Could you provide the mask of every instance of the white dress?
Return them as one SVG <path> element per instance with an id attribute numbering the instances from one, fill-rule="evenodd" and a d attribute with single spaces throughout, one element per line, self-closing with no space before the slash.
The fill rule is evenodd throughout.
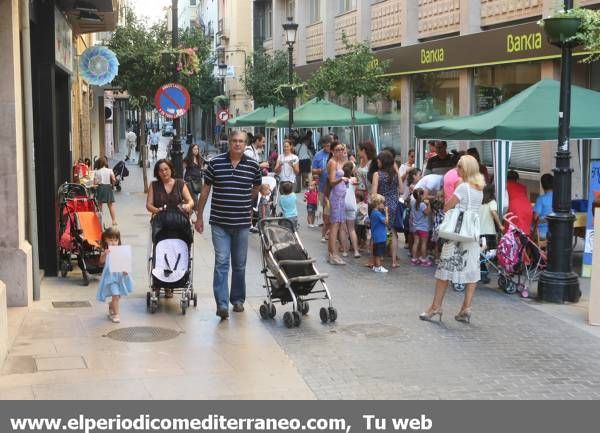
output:
<path id="1" fill-rule="evenodd" d="M 457 284 L 477 283 L 480 278 L 480 264 L 479 260 L 480 252 L 479 242 L 459 243 L 450 241 L 446 241 L 443 245 L 438 266 L 434 277 L 438 279 L 450 281 Z M 460 201 L 456 206 L 464 210 L 471 210 L 478 213 L 483 199 L 483 192 L 472 187 L 465 183 L 461 183 L 454 192 L 454 195 L 458 197 Z"/>

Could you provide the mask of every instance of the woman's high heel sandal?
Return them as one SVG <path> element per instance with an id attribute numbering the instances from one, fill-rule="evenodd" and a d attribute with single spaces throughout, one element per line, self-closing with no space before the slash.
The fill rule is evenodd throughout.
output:
<path id="1" fill-rule="evenodd" d="M 439 315 L 439 320 L 441 323 L 442 319 L 442 313 L 443 315 L 442 309 L 438 309 L 436 310 L 432 310 L 424 312 L 422 312 L 419 316 L 420 319 L 426 321 L 432 321 L 433 318 L 437 315 Z"/>
<path id="2" fill-rule="evenodd" d="M 461 322 L 466 323 L 470 323 L 471 312 L 471 308 L 467 308 L 467 309 L 462 310 L 455 316 L 455 320 Z"/>

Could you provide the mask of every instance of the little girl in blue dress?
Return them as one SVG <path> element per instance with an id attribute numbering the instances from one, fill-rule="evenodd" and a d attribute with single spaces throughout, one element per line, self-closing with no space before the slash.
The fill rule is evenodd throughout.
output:
<path id="1" fill-rule="evenodd" d="M 103 272 L 98 286 L 97 297 L 99 301 L 104 302 L 108 297 L 112 297 L 109 303 L 109 309 L 108 318 L 114 323 L 120 323 L 119 310 L 119 301 L 121 296 L 126 296 L 133 291 L 133 283 L 130 275 L 124 272 L 111 272 L 109 262 L 106 260 L 110 253 L 109 247 L 121 245 L 120 233 L 114 226 L 105 230 L 102 234 L 101 240 L 103 251 L 100 257 L 100 264 L 104 264 Z"/>

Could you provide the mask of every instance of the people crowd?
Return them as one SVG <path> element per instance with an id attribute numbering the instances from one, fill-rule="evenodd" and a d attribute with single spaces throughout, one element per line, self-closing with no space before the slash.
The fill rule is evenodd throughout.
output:
<path id="1" fill-rule="evenodd" d="M 455 318 L 459 322 L 470 323 L 473 299 L 478 282 L 489 283 L 488 269 L 480 259 L 481 248 L 495 249 L 499 235 L 512 224 L 528 236 L 535 232 L 541 241 L 547 237 L 546 217 L 552 210 L 552 175 L 546 173 L 541 179 L 542 193 L 532 208 L 527 189 L 515 171 L 508 172 L 507 191 L 509 201 L 507 217 L 503 217 L 495 198 L 493 180 L 475 147 L 463 152 L 448 152 L 446 141 L 430 141 L 423 172 L 416 166 L 415 151 L 411 149 L 403 160 L 391 147 L 378 152 L 371 141 L 358 142 L 356 158 L 349 146 L 333 135 L 321 135 L 317 150 L 311 134 L 291 136 L 283 140 L 282 153 L 267 153 L 264 136 L 259 133 L 254 136 L 236 130 L 230 135 L 228 151 L 207 161 L 202 158 L 198 145 L 192 143 L 184 160 L 184 180 L 175 179 L 173 165 L 168 159 L 158 160 L 154 167 L 154 180 L 148 192 L 146 207 L 152 215 L 167 209 L 177 209 L 189 215 L 195 213 L 195 229 L 202 234 L 204 230 L 203 212 L 211 192 L 210 223 L 215 256 L 213 287 L 218 316 L 222 319 L 229 317 L 229 303 L 235 312 L 243 312 L 246 295 L 245 272 L 249 233 L 258 231 L 256 221 L 275 215 L 290 219 L 301 230 L 320 230 L 321 241 L 327 244 L 327 262 L 332 265 L 347 265 L 348 261 L 366 256 L 365 265 L 376 273 L 388 273 L 403 262 L 414 267 L 430 267 L 436 265 L 434 295 L 431 303 L 418 317 L 423 320 L 441 319 L 444 296 L 449 282 L 464 286 L 464 301 Z M 458 242 L 446 239 L 439 233 L 446 214 L 455 208 L 479 215 L 481 242 Z M 115 182 L 102 160 L 97 176 L 99 202 L 108 204 L 115 225 L 112 190 L 105 186 Z M 98 299 L 113 296 L 108 316 L 118 321 L 118 297 L 129 292 L 125 289 L 118 293 L 104 290 Z M 298 200 L 306 204 L 306 220 L 299 221 Z M 264 177 L 277 177 L 276 187 L 264 182 Z M 109 232 L 107 246 L 117 242 Z M 271 201 L 275 194 L 278 198 L 274 208 Z M 231 286 L 228 279 L 230 267 L 232 272 Z M 149 140 L 154 155 L 153 141 Z"/>

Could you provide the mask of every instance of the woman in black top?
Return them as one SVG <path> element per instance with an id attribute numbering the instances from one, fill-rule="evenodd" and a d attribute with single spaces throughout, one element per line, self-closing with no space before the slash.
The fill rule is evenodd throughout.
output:
<path id="1" fill-rule="evenodd" d="M 186 156 L 183 162 L 184 166 L 184 179 L 193 198 L 196 204 L 198 196 L 200 194 L 202 187 L 202 182 L 203 174 L 202 170 L 205 162 L 200 154 L 200 150 L 198 144 L 192 144 L 189 148 Z"/>

